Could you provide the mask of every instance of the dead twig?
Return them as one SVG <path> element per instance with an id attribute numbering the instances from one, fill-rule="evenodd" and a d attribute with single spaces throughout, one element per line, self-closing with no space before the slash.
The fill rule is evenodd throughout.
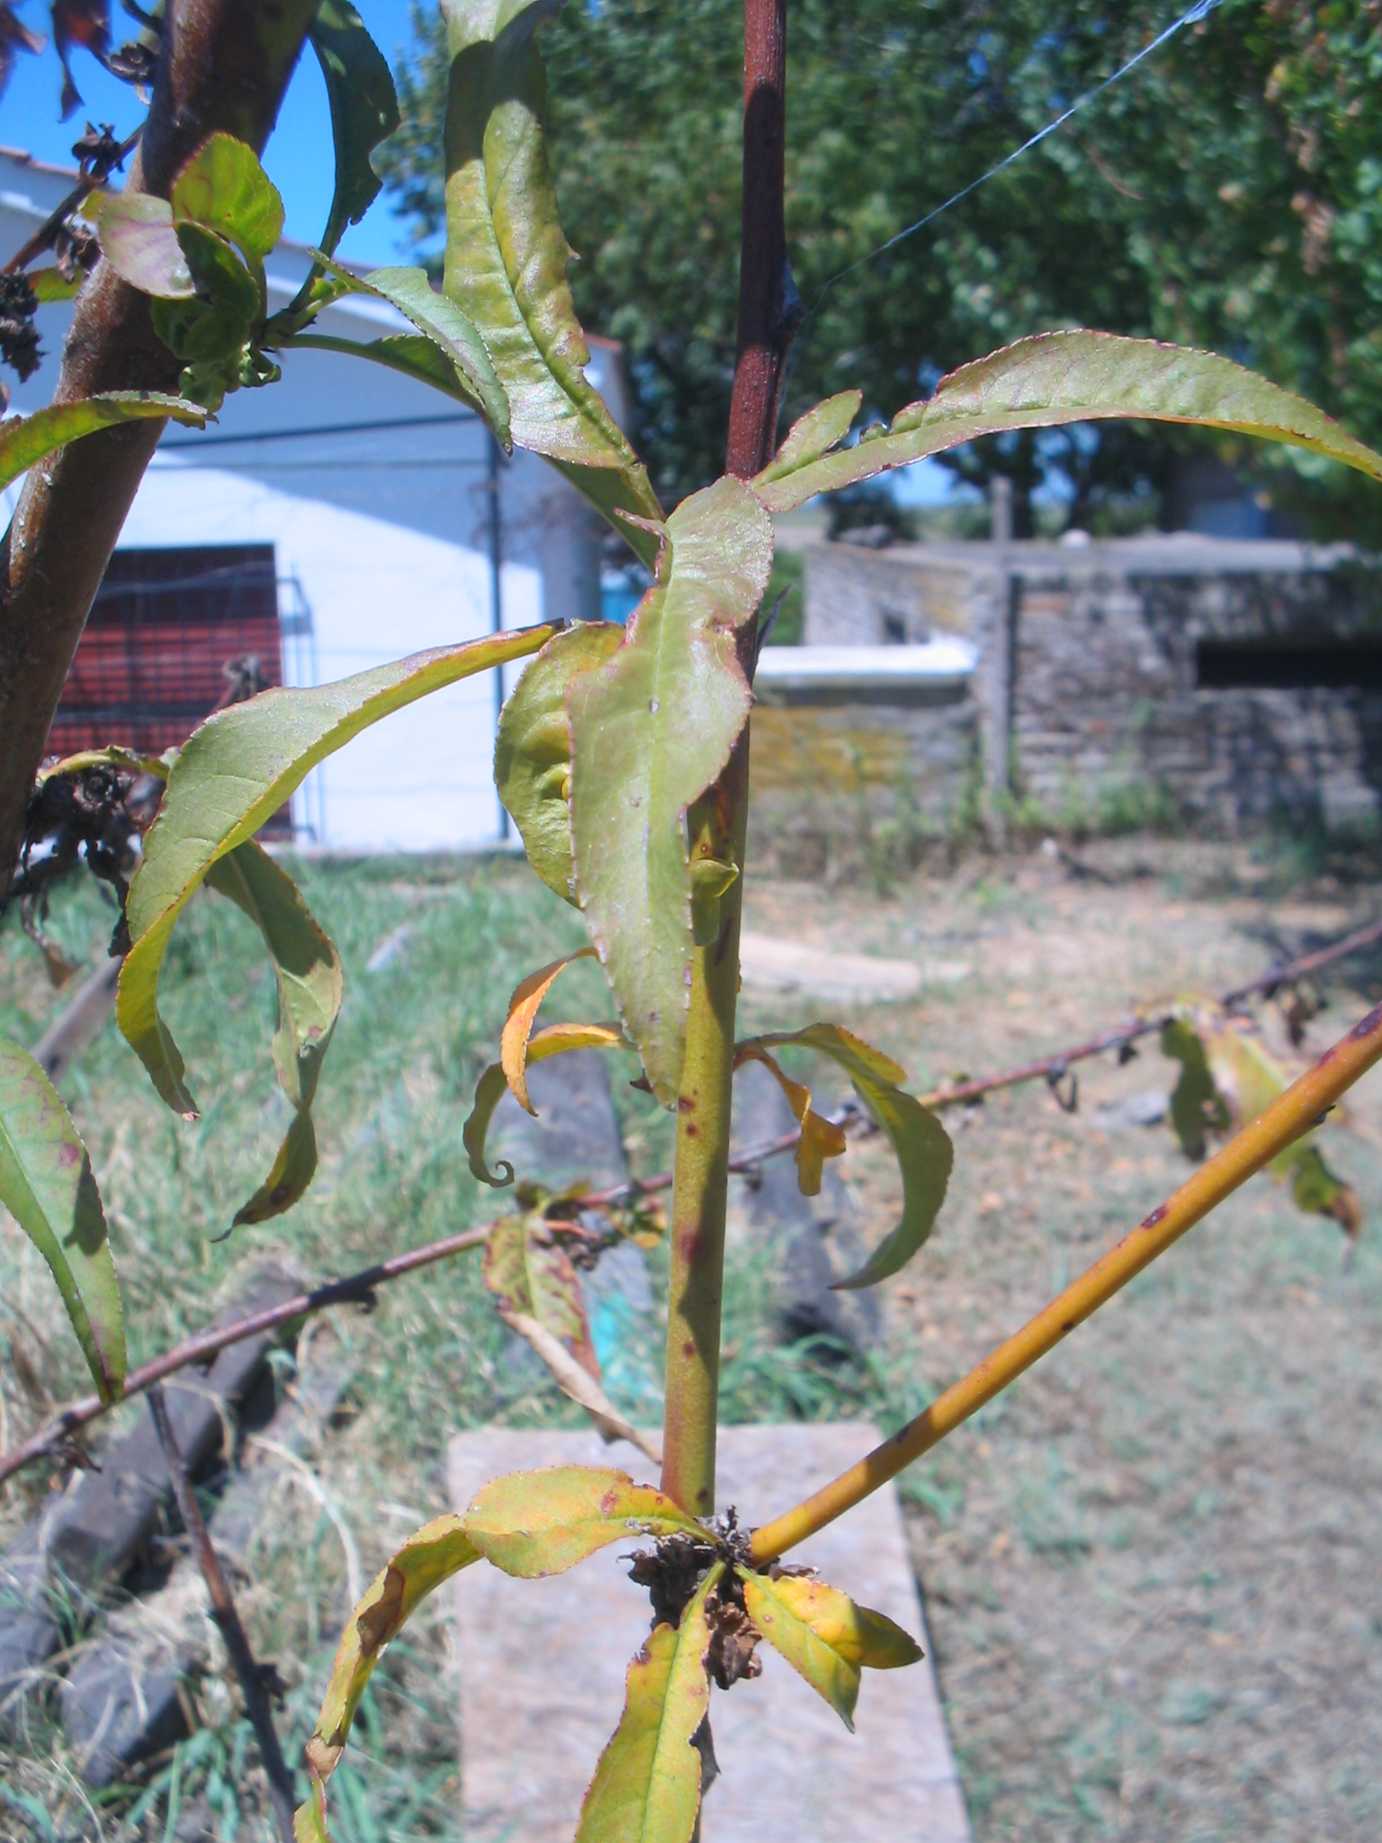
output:
<path id="1" fill-rule="evenodd" d="M 296 1801 L 290 1772 L 283 1755 L 270 1706 L 270 1684 L 274 1678 L 273 1666 L 261 1666 L 253 1655 L 228 1582 L 213 1545 L 170 1421 L 160 1384 L 149 1389 L 149 1405 L 176 1502 L 211 1603 L 211 1616 L 221 1633 L 238 1680 L 263 1763 L 273 1812 L 282 1843 L 293 1843 L 293 1814 Z"/>

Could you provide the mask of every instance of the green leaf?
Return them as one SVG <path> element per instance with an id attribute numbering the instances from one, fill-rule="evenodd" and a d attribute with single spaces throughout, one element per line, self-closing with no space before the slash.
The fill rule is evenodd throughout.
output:
<path id="1" fill-rule="evenodd" d="M 495 750 L 495 780 L 499 796 L 522 836 L 529 863 L 541 879 L 567 902 L 578 902 L 572 888 L 573 854 L 570 808 L 571 734 L 566 695 L 575 677 L 608 661 L 624 642 L 624 629 L 612 622 L 578 622 L 552 639 L 526 667 L 500 713 Z"/>
<path id="2" fill-rule="evenodd" d="M 627 1029 L 638 1046 L 651 1087 L 664 1106 L 674 1105 L 682 1066 L 693 935 L 686 811 L 722 770 L 747 717 L 752 697 L 736 655 L 734 629 L 751 618 L 766 588 L 772 561 L 771 523 L 743 482 L 727 476 L 679 505 L 666 525 L 656 580 L 632 616 L 622 645 L 606 664 L 573 677 L 567 697 L 573 743 L 571 805 L 576 889 Z"/>
<path id="3" fill-rule="evenodd" d="M 143 860 L 132 881 L 126 910 L 133 944 L 122 969 L 117 999 L 117 1021 L 165 1100 L 190 1119 L 197 1108 L 184 1083 L 182 1058 L 159 1017 L 156 987 L 168 939 L 178 915 L 216 861 L 253 836 L 317 764 L 370 725 L 439 688 L 537 650 L 556 629 L 551 623 L 421 653 L 324 685 L 303 689 L 275 688 L 213 715 L 193 732 L 172 766 L 162 809 L 145 840 Z"/>
<path id="4" fill-rule="evenodd" d="M 370 295 L 393 304 L 444 354 L 456 372 L 466 398 L 479 408 L 506 452 L 511 451 L 509 402 L 485 345 L 474 325 L 446 295 L 436 293 L 422 268 L 395 267 L 376 270 L 362 279 L 329 259 L 324 259 L 329 273 L 350 285 L 348 291 Z"/>
<path id="5" fill-rule="evenodd" d="M 903 1214 L 898 1227 L 882 1241 L 858 1273 L 834 1284 L 837 1290 L 867 1287 L 900 1271 L 928 1238 L 945 1196 L 953 1160 L 953 1145 L 938 1119 L 898 1085 L 907 1078 L 902 1067 L 841 1026 L 819 1022 L 796 1032 L 768 1034 L 741 1046 L 745 1052 L 787 1044 L 802 1045 L 829 1056 L 845 1069 L 868 1109 L 888 1137 L 896 1154 L 903 1185 Z"/>
<path id="6" fill-rule="evenodd" d="M 24 418 L 14 417 L 0 423 L 0 488 L 7 486 L 31 466 L 72 441 L 105 428 L 132 421 L 167 418 L 199 427 L 205 426 L 206 412 L 201 406 L 181 398 L 150 392 L 117 392 L 50 406 Z"/>
<path id="7" fill-rule="evenodd" d="M 259 319 L 261 306 L 258 284 L 223 237 L 194 223 L 179 224 L 177 235 L 196 288 L 194 299 L 156 299 L 151 303 L 153 323 L 160 338 L 185 365 L 217 364 L 237 360 Z"/>
<path id="8" fill-rule="evenodd" d="M 889 429 L 865 434 L 857 445 L 812 459 L 809 443 L 803 443 L 801 460 L 777 458 L 753 482 L 764 504 L 775 514 L 788 511 L 816 494 L 839 489 L 986 434 L 1097 419 L 1138 418 L 1196 424 L 1283 442 L 1324 454 L 1382 481 L 1382 457 L 1349 436 L 1337 423 L 1303 399 L 1264 380 L 1234 362 L 1208 352 L 1081 329 L 1026 338 L 943 377 L 932 399 L 901 409 Z"/>
<path id="9" fill-rule="evenodd" d="M 341 1757 L 359 1700 L 382 1651 L 423 1599 L 460 1570 L 480 1559 L 467 1534 L 463 1518 L 444 1514 L 419 1529 L 394 1555 L 353 1610 L 340 1641 L 319 1718 L 305 1751 L 312 1782 L 311 1794 L 295 1814 L 294 1831 L 299 1843 L 327 1843 L 325 1784 Z"/>
<path id="10" fill-rule="evenodd" d="M 739 1569 L 746 1610 L 763 1637 L 834 1708 L 851 1732 L 863 1668 L 891 1669 L 911 1665 L 924 1655 L 916 1642 L 887 1616 L 858 1605 L 844 1592 L 814 1579 L 787 1574 L 776 1578 Z"/>
<path id="11" fill-rule="evenodd" d="M 0 1035 L 0 1201 L 38 1249 L 51 1270 L 102 1400 L 108 1404 L 120 1396 L 126 1371 L 126 1353 L 120 1295 L 101 1202 L 86 1149 L 63 1102 L 38 1064 L 18 1045 Z"/>
<path id="12" fill-rule="evenodd" d="M 819 460 L 842 441 L 848 433 L 862 404 L 862 392 L 856 389 L 843 391 L 821 402 L 794 422 L 773 460 L 755 479 L 756 487 L 790 476 L 802 467 Z"/>
<path id="13" fill-rule="evenodd" d="M 613 519 L 619 508 L 652 519 L 662 514 L 643 467 L 584 371 L 590 355 L 572 304 L 566 273 L 569 250 L 560 228 L 545 148 L 543 72 L 532 34 L 539 21 L 554 9 L 555 0 L 442 0 L 452 61 L 446 124 L 446 292 L 480 333 L 509 398 L 513 442 L 553 460 L 649 562 L 654 550 L 646 535 Z"/>
<path id="14" fill-rule="evenodd" d="M 514 1180 L 513 1166 L 501 1160 L 492 1171 L 485 1161 L 485 1144 L 493 1113 L 509 1088 L 508 1078 L 501 1062 L 489 1065 L 478 1080 L 473 1108 L 463 1127 L 462 1137 L 472 1175 L 480 1182 L 501 1188 Z M 629 1048 L 621 1031 L 609 1025 L 588 1024 L 556 1024 L 536 1033 L 527 1043 L 526 1061 L 529 1065 L 557 1054 L 588 1048 Z"/>
<path id="15" fill-rule="evenodd" d="M 643 1534 L 662 1536 L 683 1532 L 704 1540 L 707 1532 L 661 1492 L 650 1486 L 635 1485 L 628 1474 L 614 1469 L 560 1466 L 509 1475 L 484 1486 L 465 1514 L 466 1529 L 478 1552 L 506 1573 L 526 1579 L 561 1573 L 609 1544 Z"/>
<path id="16" fill-rule="evenodd" d="M 617 1729 L 602 1754 L 582 1807 L 575 1843 L 688 1843 L 694 1834 L 702 1787 L 702 1758 L 695 1738 L 708 1716 L 710 1691 L 706 1660 L 709 1644 L 707 1599 L 717 1585 L 723 1569 L 714 1567 L 684 1610 L 678 1627 L 660 1622 L 627 1670 L 625 1706 Z"/>
<path id="17" fill-rule="evenodd" d="M 280 342 L 285 348 L 327 350 L 378 363 L 405 376 L 443 391 L 478 411 L 482 408 L 451 362 L 431 338 L 418 334 L 391 335 L 371 341 L 359 342 L 326 334 L 305 332 L 283 335 Z M 265 344 L 274 345 L 272 324 L 266 331 Z"/>
<path id="18" fill-rule="evenodd" d="M 212 865 L 207 883 L 234 902 L 260 930 L 273 961 L 277 992 L 278 1016 L 271 1051 L 280 1088 L 294 1108 L 294 1116 L 266 1180 L 234 1217 L 232 1227 L 263 1221 L 289 1210 L 303 1196 L 317 1168 L 317 1146 L 311 1111 L 321 1068 L 342 1004 L 344 982 L 340 959 L 332 942 L 313 917 L 295 883 L 257 843 L 249 840 Z"/>
<path id="19" fill-rule="evenodd" d="M 235 243 L 251 266 L 261 265 L 283 235 L 284 213 L 283 200 L 249 145 L 225 132 L 213 133 L 184 165 L 171 186 L 170 200 L 174 217 L 211 230 Z"/>
<path id="20" fill-rule="evenodd" d="M 197 290 L 177 235 L 172 203 L 155 195 L 127 191 L 92 193 L 82 210 L 96 226 L 102 253 L 120 277 L 142 293 L 165 299 L 191 298 Z"/>
<path id="21" fill-rule="evenodd" d="M 321 0 L 308 34 L 325 79 L 332 126 L 335 157 L 335 183 L 330 213 L 320 243 L 327 256 L 333 254 L 346 227 L 361 220 L 382 186 L 369 159 L 374 148 L 388 138 L 399 125 L 399 110 L 389 66 L 350 0 Z"/>
<path id="22" fill-rule="evenodd" d="M 74 299 L 82 287 L 85 276 L 79 272 L 70 277 L 64 276 L 57 267 L 47 267 L 42 269 L 25 271 L 24 276 L 39 304 L 61 303 Z"/>

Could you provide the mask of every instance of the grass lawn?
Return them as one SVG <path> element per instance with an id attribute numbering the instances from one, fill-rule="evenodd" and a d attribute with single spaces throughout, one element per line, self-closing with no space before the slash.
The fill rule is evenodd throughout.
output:
<path id="1" fill-rule="evenodd" d="M 955 1742 L 980 1843 L 1365 1842 L 1382 1835 L 1382 1614 L 1378 1613 L 1382 1256 L 1371 1228 L 1350 1266 L 1335 1224 L 1300 1216 L 1262 1179 L 905 1481 L 905 1502 Z M 268 1166 L 283 1121 L 267 1054 L 273 984 L 248 924 L 225 902 L 201 898 L 178 928 L 165 977 L 166 1007 L 204 1110 L 197 1128 L 169 1115 L 111 1029 L 65 1083 L 104 1188 L 138 1362 L 197 1326 L 267 1258 L 325 1278 L 496 1214 L 460 1156 L 459 1126 L 519 975 L 579 943 L 579 920 L 516 864 L 303 866 L 307 897 L 340 946 L 350 983 L 317 1106 L 324 1167 L 311 1194 L 289 1217 L 215 1241 Z M 1144 1000 L 1229 985 L 1272 960 L 1273 942 L 1340 933 L 1366 916 L 1367 890 L 1337 875 L 1282 877 L 1247 853 L 1132 839 L 1090 853 L 1105 880 L 1078 881 L 1041 856 L 904 881 L 886 895 L 769 880 L 750 887 L 750 927 L 969 973 L 925 986 L 917 1003 L 835 1014 L 900 1057 L 918 1086 L 1000 1067 L 1078 1039 Z M 1063 1115 L 1042 1089 L 1014 1090 L 957 1127 L 957 1174 L 936 1236 L 914 1268 L 887 1287 L 887 1337 L 863 1368 L 827 1369 L 808 1352 L 775 1349 L 761 1329 L 767 1275 L 745 1257 L 730 1275 L 727 1404 L 731 1419 L 871 1415 L 890 1427 L 956 1375 L 1171 1189 L 1185 1169 L 1167 1128 L 1099 1128 L 1092 1107 L 1169 1081 L 1154 1048 L 1127 1066 L 1085 1065 L 1080 1113 Z M 241 1604 L 254 1641 L 283 1671 L 290 1752 L 307 1730 L 345 1603 L 405 1531 L 443 1506 L 444 1441 L 458 1426 L 570 1419 L 575 1414 L 513 1354 L 481 1291 L 477 1262 L 466 1256 L 383 1290 L 376 1312 L 338 1311 L 308 1329 L 299 1361 L 353 1363 L 347 1410 L 311 1465 L 284 1460 Z M 0 1759 L 0 1837 L 171 1839 L 185 1811 L 208 1810 L 218 1839 L 266 1834 L 247 1790 L 247 1731 L 218 1663 L 193 1691 L 204 1727 L 137 1787 L 89 1807 L 54 1732 L 38 1727 Z M 353 1762 L 336 1775 L 333 1814 L 341 1843 L 458 1838 L 456 1752 L 442 1605 L 408 1628 L 368 1695 Z M 43 1263 L 11 1232 L 0 1245 L 0 1446 L 14 1444 L 85 1380 Z M 63 1001 L 46 987 L 38 957 L 12 925 L 0 939 L 0 1029 L 30 1043 Z M 1375 1075 L 1340 1118 L 1329 1155 L 1382 1216 L 1382 1081 Z M 94 956 L 112 918 L 91 891 L 58 898 L 51 928 L 78 956 Z M 1330 983 L 1334 1004 L 1313 1029 L 1321 1044 L 1382 988 L 1382 964 L 1349 962 Z M 845 1168 L 883 1233 L 895 1198 L 883 1149 L 870 1142 L 849 1153 Z M 666 1121 L 627 1089 L 619 1102 L 636 1167 L 666 1162 Z M 606 1015 L 598 971 L 581 962 L 554 993 L 553 1015 Z M 805 1023 L 818 1007 L 762 1003 L 745 993 L 746 1028 Z M 1 1534 L 14 1531 L 45 1480 L 32 1473 L 0 1502 Z M 406 947 L 380 972 L 364 970 L 378 944 L 406 927 Z"/>

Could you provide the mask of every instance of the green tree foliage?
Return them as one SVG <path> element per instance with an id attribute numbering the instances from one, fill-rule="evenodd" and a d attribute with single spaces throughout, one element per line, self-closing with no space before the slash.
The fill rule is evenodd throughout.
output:
<path id="1" fill-rule="evenodd" d="M 1286 0 L 1227 0 L 1045 142 L 922 233 L 821 291 L 827 281 L 976 177 L 1142 46 L 1161 20 L 1099 0 L 1068 0 L 1056 12 L 1034 0 L 800 2 L 793 10 L 788 230 L 798 289 L 812 311 L 798 341 L 785 408 L 789 416 L 847 384 L 862 384 L 868 411 L 891 412 L 977 350 L 1037 329 L 1096 323 L 1226 351 L 1338 413 L 1366 441 L 1382 434 L 1382 100 L 1382 47 L 1375 2 L 1350 0 L 1305 9 Z M 732 364 L 739 170 L 737 0 L 689 0 L 679 9 L 676 57 L 649 55 L 660 12 L 649 0 L 571 1 L 544 30 L 561 218 L 581 262 L 571 276 L 582 319 L 625 344 L 635 401 L 635 437 L 671 500 L 718 473 Z M 996 468 L 1015 479 L 1020 525 L 1032 490 L 1055 468 L 1073 484 L 1072 520 L 1086 523 L 1111 501 L 1165 489 L 1176 443 L 1124 427 L 1002 436 L 943 463 L 980 486 Z M 432 8 L 415 9 L 416 44 L 399 75 L 405 127 L 378 157 L 396 204 L 425 248 L 443 223 L 438 148 L 447 59 Z M 1280 483 L 1326 510 L 1352 491 L 1297 456 L 1274 464 Z"/>

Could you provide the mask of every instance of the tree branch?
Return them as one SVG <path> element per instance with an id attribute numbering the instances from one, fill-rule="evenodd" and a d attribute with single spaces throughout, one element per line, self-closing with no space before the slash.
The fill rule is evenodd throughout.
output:
<path id="1" fill-rule="evenodd" d="M 143 422 L 92 434 L 32 470 L 0 556 L 0 869 L 0 900 L 5 895 L 17 853 L 25 806 L 76 645 L 117 538 L 165 424 Z M 130 188 L 166 196 L 180 166 L 211 133 L 224 130 L 262 149 L 316 6 L 316 0 L 173 0 L 166 19 L 153 99 L 129 180 Z M 110 389 L 176 390 L 180 366 L 154 332 L 147 300 L 101 263 L 81 292 L 68 337 L 55 401 L 67 402 Z"/>
<path id="2" fill-rule="evenodd" d="M 1119 1242 L 1029 1321 L 889 1439 L 800 1504 L 754 1532 L 751 1554 L 756 1564 L 769 1562 L 819 1531 L 919 1459 L 1045 1355 L 1235 1191 L 1311 1128 L 1382 1055 L 1382 1008 L 1370 1011 L 1308 1071 L 1194 1173 L 1166 1202 L 1154 1209 Z"/>
<path id="3" fill-rule="evenodd" d="M 281 1304 L 197 1335 L 130 1372 L 121 1399 L 128 1400 L 184 1367 L 206 1362 L 234 1343 L 338 1304 L 370 1304 L 375 1288 L 459 1253 L 484 1245 L 493 1223 L 447 1237 L 299 1294 Z M 1001 1074 L 936 1090 L 921 1099 L 933 1108 L 959 1104 L 1006 1087 L 1048 1076 L 1056 1069 L 1159 1030 L 1164 1018 L 1132 1020 L 1077 1046 Z M 1278 989 L 1382 941 L 1381 920 L 1315 952 L 1277 965 L 1257 978 L 1219 996 L 1218 1002 L 1227 1007 Z M 93 1394 L 70 1405 L 27 1440 L 0 1458 L 0 1482 L 71 1444 L 78 1430 L 111 1410 Z M 619 1206 L 670 1189 L 674 1176 L 666 1170 L 570 1200 L 580 1210 Z M 737 1153 L 729 1161 L 730 1172 L 751 1174 L 767 1159 L 794 1150 L 801 1135 L 795 1128 Z M 854 1103 L 847 1103 L 830 1117 L 848 1128 L 852 1138 L 868 1136 L 878 1128 Z"/>
<path id="4" fill-rule="evenodd" d="M 254 1658 L 228 1583 L 212 1543 L 169 1418 L 160 1384 L 150 1389 L 149 1406 L 168 1470 L 175 1500 L 209 1595 L 212 1619 L 220 1631 L 237 1677 L 265 1770 L 271 1806 L 282 1843 L 293 1843 L 293 1816 L 295 1801 L 292 1779 L 279 1743 L 269 1700 L 265 1670 Z"/>

